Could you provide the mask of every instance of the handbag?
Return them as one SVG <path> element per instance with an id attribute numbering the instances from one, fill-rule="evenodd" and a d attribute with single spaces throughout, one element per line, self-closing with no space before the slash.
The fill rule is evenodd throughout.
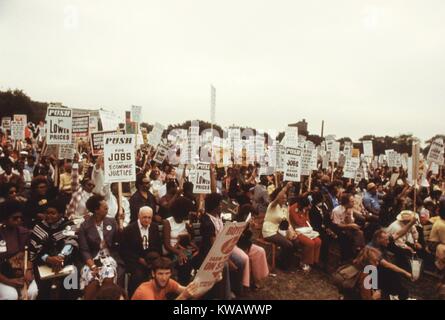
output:
<path id="1" fill-rule="evenodd" d="M 341 290 L 354 290 L 358 281 L 360 277 L 361 272 L 354 264 L 345 265 L 340 267 L 333 273 L 332 278 L 334 284 Z"/>

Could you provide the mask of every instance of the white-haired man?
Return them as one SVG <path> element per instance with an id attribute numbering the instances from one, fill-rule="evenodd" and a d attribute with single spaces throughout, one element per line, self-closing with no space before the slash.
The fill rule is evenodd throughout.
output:
<path id="1" fill-rule="evenodd" d="M 134 291 L 142 282 L 147 281 L 150 275 L 150 262 L 160 256 L 161 252 L 161 246 L 162 242 L 159 232 L 158 224 L 153 221 L 153 209 L 147 206 L 144 206 L 139 209 L 138 220 L 130 224 L 124 229 L 122 237 L 121 252 L 122 257 L 126 265 L 126 270 L 131 274 L 128 291 L 130 296 Z"/>

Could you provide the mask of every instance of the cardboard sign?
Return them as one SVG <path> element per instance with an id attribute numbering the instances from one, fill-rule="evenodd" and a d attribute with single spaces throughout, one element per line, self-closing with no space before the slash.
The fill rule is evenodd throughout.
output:
<path id="1" fill-rule="evenodd" d="M 91 116 L 90 114 L 89 119 L 89 131 L 90 133 L 97 132 L 99 129 L 98 123 L 99 119 L 97 116 Z"/>
<path id="2" fill-rule="evenodd" d="M 3 116 L 1 125 L 4 130 L 10 130 L 11 128 L 11 117 L 4 117 Z"/>
<path id="3" fill-rule="evenodd" d="M 332 143 L 331 150 L 331 154 L 330 161 L 336 163 L 340 162 L 339 161 L 340 151 L 340 142 L 334 141 Z"/>
<path id="4" fill-rule="evenodd" d="M 113 135 L 106 135 L 104 138 L 104 169 L 105 183 L 122 182 L 131 182 L 136 180 L 135 147 L 135 135 L 123 135 L 115 134 Z"/>
<path id="5" fill-rule="evenodd" d="M 141 115 L 142 109 L 142 107 L 140 106 L 134 106 L 133 104 L 131 111 L 131 117 L 132 121 L 136 122 L 137 123 L 141 123 L 142 119 Z"/>
<path id="6" fill-rule="evenodd" d="M 27 115 L 25 114 L 14 114 L 13 117 L 13 121 L 20 122 L 24 123 L 26 126 L 27 122 Z"/>
<path id="7" fill-rule="evenodd" d="M 17 141 L 24 140 L 25 138 L 25 131 L 26 123 L 14 121 L 11 121 L 10 124 L 11 136 L 12 140 Z"/>
<path id="8" fill-rule="evenodd" d="M 88 138 L 89 136 L 89 129 L 90 125 L 89 116 L 87 115 L 87 116 L 72 117 L 72 133 L 75 138 Z"/>
<path id="9" fill-rule="evenodd" d="M 351 142 L 347 142 L 349 141 L 345 142 L 344 148 L 343 152 L 346 158 L 352 157 L 352 146 Z"/>
<path id="10" fill-rule="evenodd" d="M 298 141 L 298 128 L 296 127 L 292 127 L 288 126 L 285 131 L 285 135 L 283 139 L 284 143 L 281 143 L 286 147 L 288 147 L 297 148 L 299 144 Z"/>
<path id="11" fill-rule="evenodd" d="M 67 108 L 62 108 L 48 107 L 46 119 L 47 123 L 47 139 L 46 141 L 48 145 L 54 144 L 63 145 L 72 144 L 72 110 Z"/>
<path id="12" fill-rule="evenodd" d="M 162 144 L 160 145 L 159 145 L 155 154 L 153 161 L 157 163 L 162 164 L 165 159 L 167 156 L 169 149 L 170 148 L 166 145 Z"/>
<path id="13" fill-rule="evenodd" d="M 93 156 L 97 156 L 101 154 L 103 154 L 104 146 L 104 136 L 107 135 L 111 135 L 116 134 L 116 131 L 103 131 L 99 132 L 95 132 L 91 133 L 91 140 L 90 138 L 92 154 Z"/>
<path id="14" fill-rule="evenodd" d="M 300 182 L 301 170 L 302 151 L 298 148 L 286 148 L 285 151 L 285 160 L 284 177 L 284 181 Z"/>
<path id="15" fill-rule="evenodd" d="M 73 144 L 69 145 L 60 145 L 58 148 L 58 158 L 59 160 L 68 159 L 73 159 L 75 154 L 75 148 Z"/>
<path id="16" fill-rule="evenodd" d="M 155 123 L 155 124 L 152 131 L 148 134 L 148 144 L 156 148 L 159 144 L 161 142 L 162 136 L 164 130 L 164 126 L 158 123 Z"/>
<path id="17" fill-rule="evenodd" d="M 397 167 L 397 153 L 393 150 L 385 150 L 387 161 L 388 166 L 392 168 L 393 167 Z"/>
<path id="18" fill-rule="evenodd" d="M 239 239 L 246 227 L 247 221 L 245 222 L 234 222 L 226 223 L 222 231 L 218 233 L 214 242 L 206 258 L 198 271 L 194 281 L 198 286 L 198 296 L 203 294 L 212 288 L 223 269 Z"/>
<path id="19" fill-rule="evenodd" d="M 195 176 L 193 189 L 193 193 L 200 194 L 210 194 L 211 192 L 211 181 L 210 168 L 210 164 L 206 163 L 198 163 L 195 170 Z"/>
<path id="20" fill-rule="evenodd" d="M 114 112 L 104 110 L 100 110 L 99 113 L 103 131 L 112 131 L 116 132 L 119 127 L 119 123 L 121 122 L 119 117 L 113 113 Z"/>
<path id="21" fill-rule="evenodd" d="M 364 154 L 366 157 L 370 157 L 372 158 L 374 154 L 373 153 L 373 142 L 371 141 L 363 141 L 363 146 Z"/>
<path id="22" fill-rule="evenodd" d="M 430 147 L 427 157 L 427 161 L 431 163 L 435 163 L 441 165 L 442 163 L 441 155 L 443 154 L 444 150 L 444 143 L 442 138 L 438 138 L 433 141 Z"/>
<path id="23" fill-rule="evenodd" d="M 349 158 L 347 158 L 345 164 L 343 177 L 349 179 L 355 179 L 357 171 L 360 166 L 360 160 L 359 158 L 351 157 Z"/>
<path id="24" fill-rule="evenodd" d="M 310 175 L 312 171 L 317 169 L 317 151 L 315 150 L 310 150 L 306 149 L 304 150 L 303 150 L 301 173 L 302 176 L 308 176 Z"/>

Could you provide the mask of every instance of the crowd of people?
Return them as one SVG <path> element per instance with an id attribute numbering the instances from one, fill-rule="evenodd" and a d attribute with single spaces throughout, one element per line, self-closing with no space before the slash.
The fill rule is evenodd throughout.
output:
<path id="1" fill-rule="evenodd" d="M 188 168 L 177 164 L 175 152 L 160 164 L 153 161 L 154 151 L 136 150 L 137 177 L 135 183 L 123 183 L 123 198 L 118 183 L 105 184 L 103 156 L 92 156 L 87 143 L 80 146 L 73 159 L 58 160 L 56 154 L 50 154 L 43 140 L 38 138 L 38 132 L 31 133 L 25 141 L 14 143 L 2 132 L 1 136 L 0 165 L 0 299 L 133 299 L 137 300 L 190 299 L 231 299 L 244 296 L 244 291 L 262 287 L 270 272 L 270 262 L 267 258 L 268 242 L 278 249 L 277 265 L 284 273 L 299 267 L 308 274 L 314 268 L 326 271 L 333 268 L 330 252 L 337 246 L 340 250 L 340 264 L 353 264 L 361 270 L 368 265 L 374 265 L 379 271 L 378 288 L 369 289 L 363 286 L 363 281 L 358 281 L 354 291 L 359 299 L 410 299 L 403 278 L 413 280 L 412 265 L 413 257 L 423 259 L 424 265 L 440 276 L 440 284 L 444 285 L 445 255 L 445 202 L 441 176 L 428 173 L 426 185 L 412 186 L 407 182 L 407 173 L 403 168 L 369 167 L 369 177 L 358 182 L 343 178 L 342 167 L 313 171 L 310 178 L 298 183 L 283 181 L 283 173 L 259 175 L 259 164 L 222 166 L 211 165 L 211 194 L 193 194 L 193 182 L 188 180 Z M 235 221 L 245 221 L 248 216 L 252 217 L 213 288 L 202 295 L 193 279 L 224 226 L 226 213 Z M 391 183 L 391 175 L 398 173 L 397 182 Z"/>

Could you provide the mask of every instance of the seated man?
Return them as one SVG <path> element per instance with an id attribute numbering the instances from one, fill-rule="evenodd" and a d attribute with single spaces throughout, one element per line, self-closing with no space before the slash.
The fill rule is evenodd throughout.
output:
<path id="1" fill-rule="evenodd" d="M 152 221 L 153 215 L 153 210 L 149 207 L 145 206 L 140 208 L 138 220 L 132 223 L 125 228 L 122 235 L 121 252 L 122 257 L 126 265 L 126 270 L 131 273 L 128 291 L 130 296 L 142 282 L 147 281 L 150 275 L 150 269 L 146 260 L 148 255 L 152 257 L 159 257 L 161 253 L 161 243 L 162 243 L 159 232 L 158 225 Z"/>
<path id="2" fill-rule="evenodd" d="M 389 250 L 393 252 L 396 256 L 397 263 L 402 267 L 407 270 L 410 268 L 409 263 L 409 258 L 418 251 L 422 249 L 422 246 L 419 242 L 419 234 L 415 226 L 416 225 L 412 225 L 403 236 L 399 237 L 390 245 Z M 404 226 L 409 225 L 412 220 L 417 218 L 416 217 L 415 213 L 411 211 L 405 210 L 400 213 L 397 217 L 397 220 L 392 223 L 387 229 L 387 232 L 393 237 L 402 230 Z"/>
<path id="3" fill-rule="evenodd" d="M 153 279 L 147 282 L 142 283 L 137 289 L 132 297 L 132 300 L 167 300 L 168 297 L 172 295 L 178 295 L 176 300 L 185 300 L 193 298 L 196 298 L 196 294 L 198 288 L 194 282 L 192 282 L 186 287 L 181 286 L 175 280 L 171 279 L 172 271 L 172 263 L 170 259 L 162 257 L 154 261 L 152 269 L 152 273 Z"/>

